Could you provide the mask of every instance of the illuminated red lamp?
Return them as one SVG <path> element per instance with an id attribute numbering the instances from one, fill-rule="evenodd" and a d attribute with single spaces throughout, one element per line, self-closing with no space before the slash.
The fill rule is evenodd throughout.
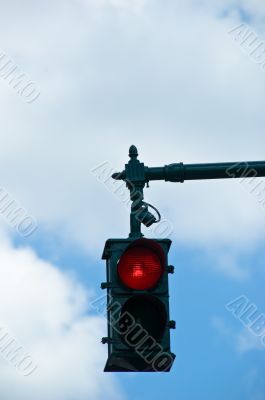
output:
<path id="1" fill-rule="evenodd" d="M 163 251 L 161 247 L 155 242 L 149 239 L 139 239 L 132 244 L 123 254 L 120 259 L 118 265 L 118 274 L 123 284 L 130 289 L 139 290 L 148 290 L 154 288 L 160 280 L 164 270 Z"/>

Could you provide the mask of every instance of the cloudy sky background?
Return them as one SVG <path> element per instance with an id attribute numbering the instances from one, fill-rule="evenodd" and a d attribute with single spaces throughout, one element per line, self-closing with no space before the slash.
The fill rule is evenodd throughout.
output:
<path id="1" fill-rule="evenodd" d="M 263 1 L 207 1 L 107 0 L 23 1 L 12 0 L 1 4 L 1 52 L 5 53 L 41 87 L 41 95 L 33 104 L 26 104 L 4 80 L 0 78 L 1 134 L 0 159 L 1 185 L 38 220 L 38 229 L 30 238 L 22 238 L 1 217 L 0 278 L 0 321 L 36 360 L 39 369 L 32 376 L 24 377 L 4 359 L 0 359 L 0 393 L 3 400 L 37 399 L 76 400 L 160 398 L 171 394 L 184 400 L 211 399 L 265 400 L 264 367 L 264 347 L 224 308 L 228 302 L 243 294 L 256 304 L 260 313 L 265 313 L 264 286 L 265 273 L 264 258 L 265 211 L 251 186 L 234 181 L 170 183 L 152 182 L 145 194 L 146 200 L 158 207 L 162 214 L 173 225 L 171 261 L 176 267 L 176 274 L 171 279 L 171 317 L 177 321 L 177 330 L 172 336 L 172 347 L 177 356 L 172 373 L 168 375 L 107 375 L 102 373 L 106 358 L 106 348 L 100 344 L 101 337 L 106 335 L 106 322 L 89 308 L 89 303 L 101 294 L 99 286 L 104 279 L 104 264 L 100 259 L 105 240 L 111 237 L 125 237 L 128 233 L 128 209 L 91 171 L 106 161 L 115 170 L 122 170 L 127 158 L 129 145 L 136 144 L 141 160 L 151 167 L 180 161 L 187 163 L 250 160 L 263 160 L 265 143 L 264 127 L 265 71 L 226 33 L 241 23 L 247 23 L 261 41 L 265 41 L 265 7 Z"/>

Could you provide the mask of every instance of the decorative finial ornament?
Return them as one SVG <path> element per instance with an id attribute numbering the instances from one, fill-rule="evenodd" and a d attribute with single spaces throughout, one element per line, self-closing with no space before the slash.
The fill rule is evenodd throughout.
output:
<path id="1" fill-rule="evenodd" d="M 132 158 L 137 158 L 138 154 L 138 152 L 136 146 L 132 145 L 129 150 L 129 157 Z"/>

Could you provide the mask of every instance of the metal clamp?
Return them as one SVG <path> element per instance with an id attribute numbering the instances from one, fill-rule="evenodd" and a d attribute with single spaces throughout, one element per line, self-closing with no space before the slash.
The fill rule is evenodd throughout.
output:
<path id="1" fill-rule="evenodd" d="M 175 267 L 171 265 L 170 264 L 167 268 L 167 272 L 170 274 L 174 274 L 175 270 Z"/>

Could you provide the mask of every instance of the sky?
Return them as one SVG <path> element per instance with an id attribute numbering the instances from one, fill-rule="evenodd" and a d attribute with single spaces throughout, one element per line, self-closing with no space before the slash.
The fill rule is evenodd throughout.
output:
<path id="1" fill-rule="evenodd" d="M 210 0 L 72 0 L 56 1 L 10 0 L 1 4 L 0 25 L 0 121 L 1 125 L 0 168 L 0 398 L 4 400 L 96 400 L 104 398 L 110 400 L 160 399 L 167 396 L 183 400 L 240 400 L 265 400 L 265 344 L 246 323 L 265 314 L 264 284 L 265 278 L 265 180 L 231 180 L 176 183 L 151 182 L 144 199 L 158 208 L 170 229 L 169 236 L 172 242 L 169 258 L 176 271 L 170 278 L 170 299 L 171 319 L 176 320 L 176 330 L 172 332 L 172 350 L 177 356 L 170 374 L 103 374 L 108 349 L 99 342 L 107 332 L 107 321 L 90 306 L 102 293 L 99 284 L 105 280 L 105 264 L 100 258 L 107 238 L 126 238 L 129 231 L 129 209 L 125 189 L 102 177 L 102 165 L 107 165 L 107 173 L 124 170 L 131 144 L 137 145 L 140 160 L 149 166 L 160 166 L 176 162 L 192 163 L 264 160 L 265 40 L 265 6 L 262 0 Z M 2 208 L 3 192 L 28 214 L 36 226 L 32 234 L 26 235 L 14 226 Z M 34 371 L 27 377 L 7 359 L 3 344 L 6 339 L 21 346 L 24 355 L 29 355 Z M 15 88 L 7 73 L 12 66 L 26 74 L 36 89 L 36 100 Z M 255 308 L 255 315 L 241 317 L 235 299 L 246 299 L 244 311 Z M 144 228 L 145 236 L 151 238 L 158 232 Z M 250 32 L 251 41 L 241 44 Z M 254 45 L 259 45 L 260 53 L 254 52 Z"/>

